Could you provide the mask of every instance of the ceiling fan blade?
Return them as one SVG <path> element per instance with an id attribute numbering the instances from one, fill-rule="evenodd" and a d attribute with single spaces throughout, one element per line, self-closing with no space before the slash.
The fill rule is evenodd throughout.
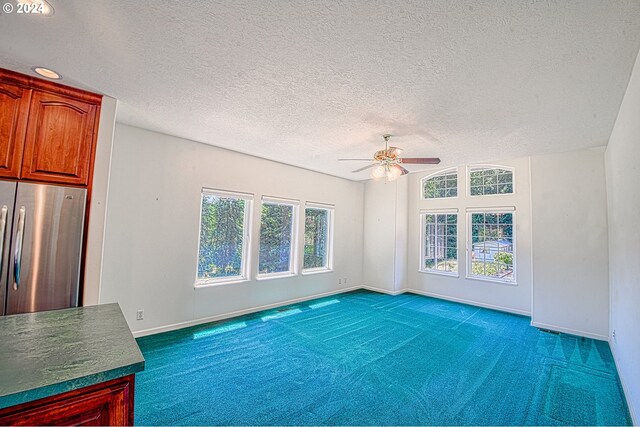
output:
<path id="1" fill-rule="evenodd" d="M 409 171 L 401 166 L 400 165 L 396 165 L 402 170 L 402 175 L 405 175 L 409 173 Z"/>
<path id="2" fill-rule="evenodd" d="M 400 163 L 411 164 L 438 164 L 440 163 L 440 159 L 438 158 L 402 158 Z"/>
<path id="3" fill-rule="evenodd" d="M 374 163 L 373 164 L 360 168 L 356 170 L 352 171 L 352 173 L 355 173 L 360 172 L 373 167 L 377 164 Z"/>
<path id="4" fill-rule="evenodd" d="M 374 160 L 370 158 L 365 159 L 361 158 L 346 158 L 348 159 L 343 158 L 342 159 L 338 159 L 338 161 L 370 161 Z"/>

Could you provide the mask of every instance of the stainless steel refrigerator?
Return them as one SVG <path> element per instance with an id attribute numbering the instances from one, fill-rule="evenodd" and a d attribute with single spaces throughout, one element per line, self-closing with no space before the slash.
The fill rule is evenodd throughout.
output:
<path id="1" fill-rule="evenodd" d="M 86 189 L 51 185 L 6 181 L 0 181 L 0 314 L 5 315 L 73 307 L 78 305 L 82 243 L 86 197 Z"/>

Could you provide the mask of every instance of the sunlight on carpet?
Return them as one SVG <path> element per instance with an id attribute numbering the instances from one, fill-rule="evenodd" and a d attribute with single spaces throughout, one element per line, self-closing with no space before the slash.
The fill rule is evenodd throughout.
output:
<path id="1" fill-rule="evenodd" d="M 146 361 L 146 370 L 136 376 L 135 424 L 149 425 L 631 425 L 608 343 L 569 335 L 542 332 L 530 326 L 529 318 L 411 294 L 392 296 L 365 291 L 356 291 L 213 323 L 137 339 Z"/>

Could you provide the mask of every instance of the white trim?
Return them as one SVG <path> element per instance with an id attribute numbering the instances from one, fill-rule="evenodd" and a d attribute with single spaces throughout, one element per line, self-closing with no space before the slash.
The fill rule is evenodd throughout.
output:
<path id="1" fill-rule="evenodd" d="M 375 292 L 382 293 L 394 296 L 402 294 L 406 292 L 407 292 L 407 288 L 403 288 L 399 290 L 389 290 L 372 286 L 364 285 L 360 288 L 367 290 Z"/>
<path id="2" fill-rule="evenodd" d="M 215 189 L 203 186 L 201 193 L 205 193 L 208 195 L 220 196 L 223 198 L 232 198 L 248 200 L 254 200 L 254 194 L 250 193 L 230 191 L 226 190 Z"/>
<path id="3" fill-rule="evenodd" d="M 301 273 L 303 276 L 310 275 L 326 273 L 332 272 L 335 270 L 324 267 L 318 267 L 320 268 L 303 269 Z"/>
<path id="4" fill-rule="evenodd" d="M 639 415 L 635 412 L 635 408 L 631 405 L 631 401 L 626 396 L 630 396 L 628 384 L 627 382 L 621 373 L 622 372 L 619 367 L 619 361 L 616 348 L 617 344 L 613 341 L 609 340 L 609 346 L 611 350 L 614 360 L 615 367 L 622 386 L 624 397 L 626 401 L 632 420 L 632 425 L 636 426 L 640 425 L 640 420 L 638 417 Z"/>
<path id="5" fill-rule="evenodd" d="M 523 310 L 500 306 L 485 303 L 459 298 L 449 296 L 425 291 L 423 291 L 409 288 L 405 290 L 408 293 L 412 293 L 435 298 L 461 303 L 474 306 L 491 309 L 504 312 L 521 315 L 525 316 L 530 317 L 531 313 L 527 311 Z"/>
<path id="6" fill-rule="evenodd" d="M 596 334 L 579 330 L 553 325 L 539 322 L 531 321 L 531 326 L 543 329 L 564 333 L 589 338 L 600 340 L 608 342 L 608 337 L 604 335 Z"/>
<path id="7" fill-rule="evenodd" d="M 307 201 L 306 203 L 305 201 L 305 207 L 311 208 L 324 209 L 335 209 L 335 205 L 333 204 L 322 203 L 314 202 Z"/>
<path id="8" fill-rule="evenodd" d="M 206 323 L 214 322 L 257 312 L 278 307 L 297 303 L 322 297 L 354 291 L 362 288 L 360 285 L 348 288 L 338 289 L 331 291 L 283 301 L 266 305 L 244 309 L 203 318 L 184 322 L 132 332 L 135 338 L 159 333 L 166 332 Z"/>
<path id="9" fill-rule="evenodd" d="M 241 276 L 226 276 L 228 277 L 223 277 L 205 280 L 197 281 L 194 285 L 195 289 L 226 285 L 247 282 L 251 280 Z"/>
<path id="10" fill-rule="evenodd" d="M 290 271 L 286 271 L 284 272 L 279 272 L 269 273 L 259 274 L 256 276 L 256 280 L 259 281 L 286 278 L 292 277 L 296 277 L 298 275 L 297 274 Z"/>
<path id="11" fill-rule="evenodd" d="M 420 209 L 419 213 L 422 214 L 458 214 L 460 209 L 456 208 L 426 208 L 424 209 Z"/>
<path id="12" fill-rule="evenodd" d="M 491 206 L 489 207 L 466 207 L 465 209 L 467 213 L 509 213 L 517 211 L 515 206 Z"/>
<path id="13" fill-rule="evenodd" d="M 294 206 L 299 206 L 301 201 L 294 199 L 283 198 L 267 196 L 263 195 L 261 198 L 262 203 L 273 204 L 289 205 Z"/>

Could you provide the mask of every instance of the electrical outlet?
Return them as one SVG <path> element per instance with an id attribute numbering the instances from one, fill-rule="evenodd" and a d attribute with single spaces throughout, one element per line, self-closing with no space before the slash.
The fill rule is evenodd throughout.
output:
<path id="1" fill-rule="evenodd" d="M 613 329 L 612 332 L 612 337 L 615 342 L 617 342 L 616 333 L 615 329 Z"/>
<path id="2" fill-rule="evenodd" d="M 144 310 L 137 310 L 136 315 L 136 320 L 143 320 L 144 318 Z"/>
<path id="3" fill-rule="evenodd" d="M 342 284 L 342 280 L 340 277 L 339 280 L 338 284 L 341 285 Z"/>
<path id="4" fill-rule="evenodd" d="M 347 284 L 347 278 L 344 278 L 343 283 L 346 284 Z"/>

